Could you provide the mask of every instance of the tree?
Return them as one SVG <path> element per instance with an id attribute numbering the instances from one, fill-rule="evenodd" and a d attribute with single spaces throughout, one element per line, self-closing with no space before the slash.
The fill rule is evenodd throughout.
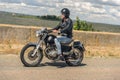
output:
<path id="1" fill-rule="evenodd" d="M 80 20 L 79 17 L 76 17 L 76 21 L 74 25 L 74 30 L 80 30 L 81 26 L 80 24 Z"/>
<path id="2" fill-rule="evenodd" d="M 42 16 L 37 16 L 37 18 L 48 20 L 58 20 L 59 22 L 60 18 L 58 16 L 52 15 L 44 15 Z"/>
<path id="3" fill-rule="evenodd" d="M 88 24 L 86 21 L 82 21 L 78 18 L 80 17 L 76 17 L 76 21 L 74 25 L 74 30 L 78 30 L 89 31 L 93 31 L 94 30 L 92 26 L 92 24 Z"/>

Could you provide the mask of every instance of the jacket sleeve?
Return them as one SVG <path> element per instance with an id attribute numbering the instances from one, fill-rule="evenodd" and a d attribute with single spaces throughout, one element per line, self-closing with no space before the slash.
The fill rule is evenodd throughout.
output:
<path id="1" fill-rule="evenodd" d="M 70 30 L 72 27 L 72 22 L 73 21 L 70 20 L 66 21 L 66 27 L 65 25 L 63 29 L 61 29 L 61 33 L 63 33 Z"/>

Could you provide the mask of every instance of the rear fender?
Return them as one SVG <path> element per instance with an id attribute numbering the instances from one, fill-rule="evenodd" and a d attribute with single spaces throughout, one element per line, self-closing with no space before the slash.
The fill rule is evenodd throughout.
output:
<path id="1" fill-rule="evenodd" d="M 75 41 L 73 44 L 74 49 L 75 48 L 79 48 L 78 49 L 83 52 L 85 51 L 84 45 L 79 41 Z"/>

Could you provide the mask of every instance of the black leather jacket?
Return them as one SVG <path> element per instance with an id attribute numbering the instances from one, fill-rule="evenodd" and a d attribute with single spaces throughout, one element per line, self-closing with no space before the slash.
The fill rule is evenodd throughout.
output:
<path id="1" fill-rule="evenodd" d="M 72 38 L 72 34 L 73 24 L 72 20 L 69 18 L 67 18 L 66 21 L 63 20 L 54 28 L 51 30 L 60 30 L 60 33 L 64 33 L 67 34 L 68 39 L 69 38 Z"/>

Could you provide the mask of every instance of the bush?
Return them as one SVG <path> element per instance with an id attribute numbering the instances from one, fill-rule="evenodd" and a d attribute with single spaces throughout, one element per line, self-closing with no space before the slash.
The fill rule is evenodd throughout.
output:
<path id="1" fill-rule="evenodd" d="M 76 21 L 74 25 L 74 30 L 78 30 L 89 31 L 94 31 L 93 26 L 92 28 L 92 24 L 88 24 L 86 21 L 82 21 L 78 18 L 80 17 L 76 17 Z"/>

